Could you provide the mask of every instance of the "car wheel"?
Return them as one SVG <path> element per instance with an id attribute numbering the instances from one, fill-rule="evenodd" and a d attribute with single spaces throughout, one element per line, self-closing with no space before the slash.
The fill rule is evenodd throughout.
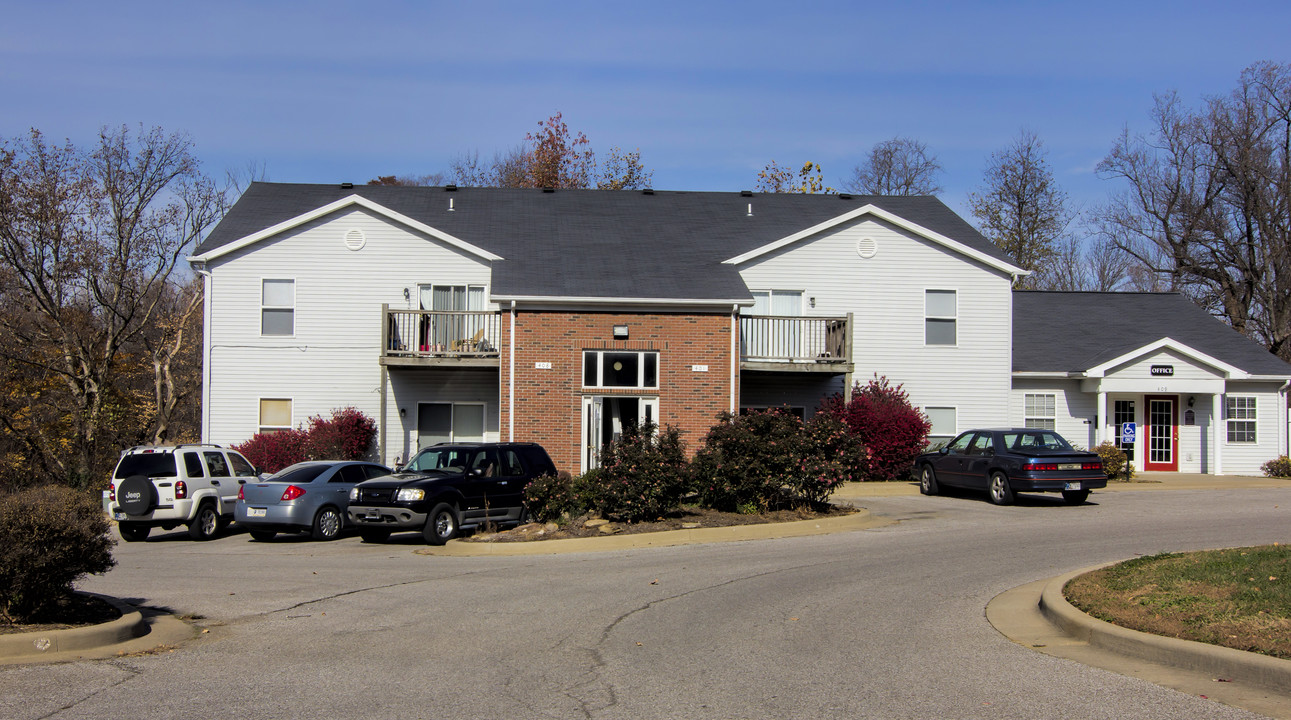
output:
<path id="1" fill-rule="evenodd" d="M 931 465 L 925 464 L 922 468 L 920 474 L 920 490 L 922 494 L 929 495 L 937 495 L 939 491 L 939 487 L 934 470 Z"/>
<path id="2" fill-rule="evenodd" d="M 335 508 L 326 507 L 319 510 L 314 519 L 311 535 L 314 540 L 327 541 L 336 539 L 339 535 L 342 528 L 342 519 L 340 514 Z"/>
<path id="3" fill-rule="evenodd" d="M 388 540 L 391 533 L 387 530 L 368 530 L 366 529 L 359 532 L 362 541 L 366 543 L 380 543 Z"/>
<path id="4" fill-rule="evenodd" d="M 1062 494 L 1064 501 L 1070 505 L 1079 505 L 1086 502 L 1090 494 L 1090 490 L 1075 490 L 1069 491 L 1063 490 Z"/>
<path id="5" fill-rule="evenodd" d="M 252 539 L 258 541 L 263 542 L 272 540 L 277 534 L 275 531 L 261 530 L 250 530 L 249 533 Z"/>
<path id="6" fill-rule="evenodd" d="M 219 521 L 219 515 L 211 503 L 203 503 L 199 508 L 194 518 L 188 525 L 189 536 L 195 540 L 211 540 L 218 534 L 220 526 Z"/>
<path id="7" fill-rule="evenodd" d="M 997 505 L 1008 505 L 1013 503 L 1014 499 L 1014 494 L 1010 486 L 1007 476 L 1002 472 L 997 471 L 991 474 L 988 489 L 991 502 Z"/>
<path id="8" fill-rule="evenodd" d="M 453 507 L 445 503 L 437 504 L 429 515 L 423 533 L 426 542 L 431 545 L 443 545 L 456 536 L 458 529 L 458 522 L 457 515 Z"/>
<path id="9" fill-rule="evenodd" d="M 119 523 L 118 529 L 123 539 L 127 542 L 138 542 L 146 540 L 151 530 L 149 526 L 130 523 Z"/>

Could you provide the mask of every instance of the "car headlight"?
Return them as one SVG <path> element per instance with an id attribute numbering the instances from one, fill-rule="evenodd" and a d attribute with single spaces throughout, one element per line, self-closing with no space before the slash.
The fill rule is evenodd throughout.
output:
<path id="1" fill-rule="evenodd" d="M 404 488 L 399 490 L 396 495 L 396 500 L 402 502 L 413 502 L 422 500 L 425 496 L 425 490 L 416 488 Z"/>
<path id="2" fill-rule="evenodd" d="M 359 499 L 359 491 L 358 487 L 353 487 L 349 493 L 349 500 L 352 502 L 357 502 Z"/>

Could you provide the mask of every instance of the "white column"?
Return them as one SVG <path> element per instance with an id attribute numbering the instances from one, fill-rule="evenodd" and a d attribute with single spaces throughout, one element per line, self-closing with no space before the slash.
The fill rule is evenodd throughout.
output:
<path id="1" fill-rule="evenodd" d="M 1223 475 L 1222 464 L 1222 450 L 1226 435 L 1224 431 L 1225 425 L 1222 413 L 1222 394 L 1212 394 L 1211 421 L 1211 457 L 1212 461 L 1210 471 L 1213 475 Z"/>
<path id="2" fill-rule="evenodd" d="M 1109 422 L 1107 411 L 1107 394 L 1104 390 L 1100 389 L 1097 396 L 1097 413 L 1094 445 L 1096 447 L 1102 443 L 1107 435 L 1107 429 Z"/>

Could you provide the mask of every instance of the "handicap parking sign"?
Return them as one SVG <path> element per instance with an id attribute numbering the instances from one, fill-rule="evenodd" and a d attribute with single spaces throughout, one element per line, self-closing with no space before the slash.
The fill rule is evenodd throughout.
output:
<path id="1" fill-rule="evenodd" d="M 1136 423 L 1132 422 L 1126 422 L 1121 425 L 1121 437 L 1122 443 L 1134 443 L 1136 440 Z"/>

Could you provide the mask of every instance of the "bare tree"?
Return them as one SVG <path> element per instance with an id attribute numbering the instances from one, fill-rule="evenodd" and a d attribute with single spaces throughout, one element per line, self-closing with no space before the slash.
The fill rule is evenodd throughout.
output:
<path id="1" fill-rule="evenodd" d="M 1020 281 L 1021 287 L 1032 287 L 1052 260 L 1057 246 L 1074 218 L 1074 213 L 1068 210 L 1066 203 L 1067 196 L 1057 185 L 1049 168 L 1042 142 L 1034 133 L 1023 131 L 1008 147 L 991 155 L 984 177 L 984 187 L 969 193 L 970 207 L 984 234 L 1016 261 L 1018 265 L 1037 274 Z"/>
<path id="2" fill-rule="evenodd" d="M 1185 292 L 1238 330 L 1262 343 L 1279 356 L 1291 361 L 1291 163 L 1291 66 L 1263 62 L 1242 72 L 1238 87 L 1227 96 L 1211 98 L 1197 112 L 1184 108 L 1176 93 L 1156 97 L 1152 130 L 1147 136 L 1133 136 L 1126 129 L 1098 168 L 1102 176 L 1124 180 L 1127 186 L 1100 214 L 1104 234 L 1120 249 L 1134 257 L 1142 266 L 1142 275 Z"/>
<path id="3" fill-rule="evenodd" d="M 1105 238 L 1095 237 L 1083 240 L 1073 235 L 1065 235 L 1057 241 L 1050 261 L 1032 279 L 1032 287 L 1043 290 L 1112 292 L 1122 289 L 1129 280 L 1129 259 Z"/>
<path id="4" fill-rule="evenodd" d="M 851 192 L 875 195 L 933 195 L 943 191 L 937 179 L 943 169 L 936 157 L 928 152 L 926 144 L 909 138 L 895 137 L 876 144 L 870 151 L 864 163 L 855 167 L 853 178 L 844 186 Z"/>
<path id="5" fill-rule="evenodd" d="M 138 399 L 118 382 L 125 366 L 137 364 L 143 335 L 157 323 L 168 321 L 166 297 L 182 256 L 224 212 L 225 194 L 200 172 L 188 137 L 155 129 L 134 134 L 124 127 L 101 131 L 97 146 L 86 154 L 70 144 L 50 147 L 38 131 L 4 144 L 0 152 L 0 257 L 6 269 L 0 282 L 5 303 L 0 315 L 0 359 L 44 393 L 25 408 L 9 403 L 0 417 L 0 427 L 24 448 L 34 469 L 74 485 L 88 485 L 103 475 L 122 435 L 148 425 L 154 417 L 139 418 Z"/>

